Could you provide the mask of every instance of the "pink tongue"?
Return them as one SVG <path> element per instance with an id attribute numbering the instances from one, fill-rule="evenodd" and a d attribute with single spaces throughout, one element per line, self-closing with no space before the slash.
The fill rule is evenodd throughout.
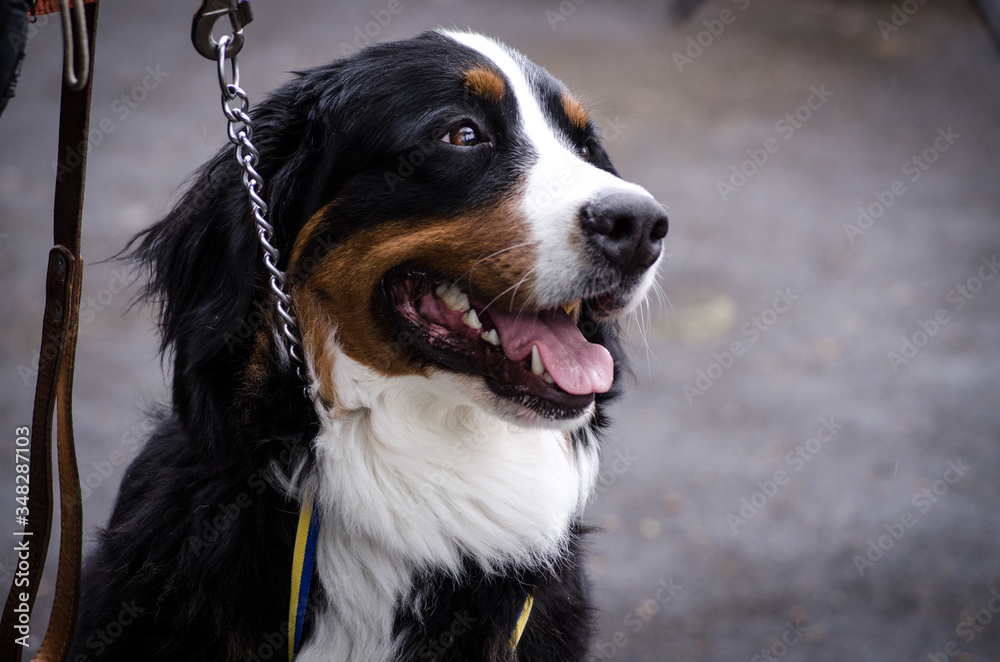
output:
<path id="1" fill-rule="evenodd" d="M 562 310 L 544 312 L 538 315 L 510 313 L 490 309 L 489 313 L 495 324 L 507 359 L 520 362 L 530 355 L 532 346 L 536 345 L 545 368 L 559 387 L 568 393 L 578 395 L 607 392 L 611 387 L 613 379 L 613 360 L 607 349 L 601 345 L 588 342 L 569 316 Z"/>

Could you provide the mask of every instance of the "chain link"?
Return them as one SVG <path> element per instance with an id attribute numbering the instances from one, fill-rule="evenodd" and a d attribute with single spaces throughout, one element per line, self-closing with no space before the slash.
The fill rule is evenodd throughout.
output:
<path id="1" fill-rule="evenodd" d="M 230 141 L 236 148 L 236 157 L 242 170 L 242 183 L 246 187 L 257 229 L 258 240 L 263 249 L 263 258 L 265 266 L 270 275 L 270 288 L 276 297 L 276 309 L 283 323 L 282 331 L 287 345 L 288 354 L 299 378 L 304 380 L 305 365 L 292 300 L 286 291 L 286 276 L 278 267 L 281 252 L 272 244 L 274 228 L 266 219 L 268 207 L 262 196 L 264 181 L 256 169 L 260 154 L 252 143 L 253 133 L 252 121 L 248 113 L 249 101 L 246 93 L 239 85 L 239 68 L 236 55 L 231 55 L 231 83 L 226 76 L 226 49 L 232 40 L 231 35 L 219 38 L 217 56 L 219 82 L 222 93 L 222 109 L 228 121 L 227 133 Z"/>

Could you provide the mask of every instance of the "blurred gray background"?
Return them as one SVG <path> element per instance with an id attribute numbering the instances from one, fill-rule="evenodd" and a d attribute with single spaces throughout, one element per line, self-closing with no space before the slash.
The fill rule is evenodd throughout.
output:
<path id="1" fill-rule="evenodd" d="M 543 65 L 591 104 L 620 172 L 668 204 L 671 224 L 660 282 L 666 296 L 629 325 L 636 385 L 617 410 L 599 490 L 586 518 L 604 531 L 593 536 L 590 566 L 600 610 L 596 660 L 1000 660 L 1000 350 L 1000 278 L 994 278 L 1000 246 L 1000 65 L 995 44 L 971 4 L 958 1 L 710 0 L 683 21 L 671 19 L 665 2 L 592 0 L 513 2 L 403 0 L 383 26 L 387 0 L 346 4 L 258 2 L 241 59 L 244 86 L 254 102 L 293 71 L 337 58 L 367 30 L 377 42 L 408 37 L 433 26 L 465 26 L 496 36 Z M 225 132 L 214 66 L 196 54 L 187 39 L 196 2 L 105 2 L 101 12 L 91 127 L 100 128 L 90 152 L 83 244 L 86 260 L 75 405 L 88 532 L 105 522 L 127 462 L 150 427 L 143 408 L 167 393 L 149 310 L 127 308 L 135 291 L 107 259 L 175 202 L 184 178 L 222 144 Z M 61 45 L 58 24 L 50 17 L 34 26 L 18 94 L 0 120 L 0 449 L 0 532 L 13 529 L 13 429 L 30 421 L 54 176 Z M 7 587 L 13 566 L 13 537 L 0 544 L 0 586 Z"/>

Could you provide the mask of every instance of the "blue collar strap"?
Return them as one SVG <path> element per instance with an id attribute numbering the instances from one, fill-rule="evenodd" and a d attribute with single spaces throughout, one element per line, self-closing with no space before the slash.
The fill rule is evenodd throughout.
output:
<path id="1" fill-rule="evenodd" d="M 319 526 L 319 518 L 313 514 L 313 498 L 311 494 L 304 499 L 298 522 L 294 552 L 291 582 L 291 596 L 289 608 L 289 622 L 288 661 L 292 662 L 299 649 L 313 571 Z"/>
<path id="2" fill-rule="evenodd" d="M 289 620 L 288 661 L 292 662 L 299 651 L 303 624 L 306 611 L 314 564 L 319 525 L 319 517 L 313 512 L 313 498 L 310 493 L 303 501 L 298 523 L 294 551 L 291 584 L 291 596 L 289 608 Z M 515 650 L 525 629 L 533 604 L 533 595 L 525 594 L 524 602 L 517 621 L 509 637 L 509 649 Z"/>

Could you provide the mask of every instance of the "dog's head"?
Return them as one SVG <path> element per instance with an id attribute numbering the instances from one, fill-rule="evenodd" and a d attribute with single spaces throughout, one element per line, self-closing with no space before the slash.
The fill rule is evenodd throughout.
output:
<path id="1" fill-rule="evenodd" d="M 653 281 L 667 227 L 667 215 L 646 190 L 619 178 L 586 109 L 552 75 L 497 42 L 472 33 L 433 32 L 405 41 L 371 47 L 354 56 L 298 75 L 253 111 L 254 135 L 277 245 L 288 273 L 314 394 L 336 409 L 359 383 L 420 377 L 458 401 L 469 400 L 490 413 L 527 424 L 578 428 L 591 414 L 595 400 L 609 397 L 620 365 L 614 321 L 640 303 Z M 203 401 L 275 385 L 287 371 L 253 226 L 231 147 L 200 170 L 197 181 L 170 215 L 143 237 L 139 252 L 154 267 L 150 291 L 163 299 L 164 344 L 175 352 L 175 402 L 206 425 Z"/>

